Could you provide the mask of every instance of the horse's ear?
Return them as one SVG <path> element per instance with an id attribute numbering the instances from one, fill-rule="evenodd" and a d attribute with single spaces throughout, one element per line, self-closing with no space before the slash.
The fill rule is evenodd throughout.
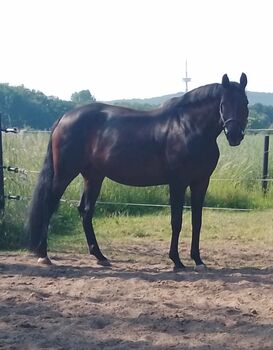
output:
<path id="1" fill-rule="evenodd" d="M 240 85 L 244 90 L 247 84 L 247 77 L 245 73 L 242 73 L 240 79 Z"/>
<path id="2" fill-rule="evenodd" d="M 224 88 L 227 88 L 229 86 L 230 82 L 228 77 L 227 74 L 224 74 L 222 78 L 222 84 Z"/>

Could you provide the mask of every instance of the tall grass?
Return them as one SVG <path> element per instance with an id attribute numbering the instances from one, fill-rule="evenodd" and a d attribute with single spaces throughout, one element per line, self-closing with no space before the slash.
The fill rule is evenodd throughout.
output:
<path id="1" fill-rule="evenodd" d="M 206 198 L 205 206 L 214 207 L 256 209 L 273 208 L 273 193 L 271 184 L 269 181 L 268 193 L 264 197 L 261 186 L 263 152 L 263 135 L 247 136 L 239 147 L 230 147 L 222 134 L 218 140 L 221 155 L 217 168 L 213 174 Z M 17 167 L 24 170 L 16 174 L 5 171 L 5 194 L 19 195 L 23 197 L 21 201 L 6 201 L 5 217 L 0 219 L 0 246 L 17 247 L 27 240 L 23 233 L 23 226 L 27 212 L 27 209 L 37 177 L 37 173 L 41 167 L 46 150 L 49 134 L 45 133 L 27 133 L 23 132 L 16 135 L 12 134 L 3 135 L 4 164 Z M 124 212 L 131 214 L 150 213 L 160 209 L 153 207 L 131 207 L 121 203 L 162 204 L 168 205 L 169 200 L 167 186 L 140 188 L 129 187 L 113 183 L 109 180 L 105 180 L 100 197 L 98 201 L 120 203 L 116 205 L 109 204 L 107 205 L 97 204 L 97 215 L 102 215 Z M 75 206 L 80 197 L 82 190 L 82 181 L 79 176 L 67 189 L 63 198 L 69 202 L 61 203 L 60 209 L 52 221 L 51 228 L 55 233 L 75 229 L 75 225 L 80 225 Z M 186 204 L 190 205 L 189 193 L 187 193 Z M 269 176 L 273 178 L 273 173 L 271 169 Z M 273 145 L 269 146 L 271 153 Z"/>

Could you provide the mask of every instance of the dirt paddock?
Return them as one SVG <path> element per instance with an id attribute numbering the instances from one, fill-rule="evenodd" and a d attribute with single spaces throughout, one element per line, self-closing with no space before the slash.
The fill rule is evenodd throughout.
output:
<path id="1" fill-rule="evenodd" d="M 241 246 L 232 242 L 221 245 L 203 245 L 204 257 L 208 265 L 208 270 L 202 274 L 194 271 L 191 261 L 183 259 L 190 267 L 181 273 L 173 273 L 171 265 L 166 257 L 167 244 L 159 242 L 151 247 L 136 245 L 116 247 L 106 253 L 112 258 L 112 268 L 99 267 L 87 254 L 51 253 L 55 265 L 50 267 L 38 266 L 35 258 L 26 254 L 0 253 L 0 349 L 90 349 L 125 349 L 143 349 L 156 350 L 177 349 L 202 350 L 273 349 L 273 251 L 272 247 Z"/>

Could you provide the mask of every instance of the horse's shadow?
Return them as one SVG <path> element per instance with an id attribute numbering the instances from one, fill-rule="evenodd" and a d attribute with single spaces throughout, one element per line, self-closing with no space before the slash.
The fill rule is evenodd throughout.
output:
<path id="1" fill-rule="evenodd" d="M 209 267 L 202 272 L 196 272 L 193 267 L 188 267 L 180 272 L 173 271 L 171 266 L 164 267 L 155 265 L 144 268 L 142 263 L 117 260 L 112 260 L 112 264 L 109 268 L 97 265 L 93 262 L 89 266 L 85 266 L 69 263 L 64 259 L 58 258 L 55 264 L 48 266 L 43 266 L 33 263 L 32 264 L 19 262 L 11 263 L 0 263 L 0 275 L 10 277 L 17 275 L 23 276 L 49 278 L 64 277 L 77 279 L 90 277 L 94 279 L 115 278 L 123 280 L 137 279 L 144 280 L 151 282 L 167 281 L 186 282 L 194 282 L 202 280 L 213 281 L 220 281 L 231 284 L 248 283 L 273 286 L 273 267 L 263 268 L 259 268 L 250 266 L 244 267 L 229 267 L 217 268 Z"/>

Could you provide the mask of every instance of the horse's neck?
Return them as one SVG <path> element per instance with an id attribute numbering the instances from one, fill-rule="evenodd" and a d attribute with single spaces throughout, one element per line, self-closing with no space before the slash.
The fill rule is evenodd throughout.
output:
<path id="1" fill-rule="evenodd" d="M 185 126 L 193 132 L 201 136 L 202 135 L 207 136 L 205 135 L 213 136 L 217 137 L 221 131 L 220 121 L 219 104 L 219 99 L 215 99 L 210 101 L 209 103 L 204 101 L 203 103 L 201 102 L 195 105 L 193 104 L 190 105 L 181 110 L 180 121 L 181 119 L 181 125 Z"/>

